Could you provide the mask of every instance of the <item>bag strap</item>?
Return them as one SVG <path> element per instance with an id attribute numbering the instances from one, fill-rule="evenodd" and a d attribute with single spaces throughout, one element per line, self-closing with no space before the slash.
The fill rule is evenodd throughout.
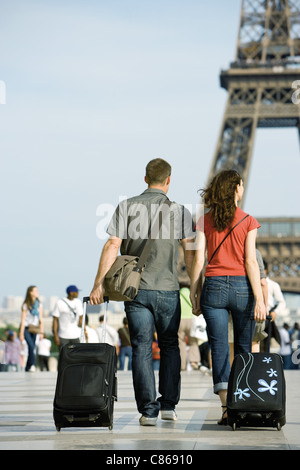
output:
<path id="1" fill-rule="evenodd" d="M 232 227 L 228 233 L 221 242 L 215 250 L 210 259 L 208 263 L 209 264 L 216 253 L 220 247 L 231 233 L 239 224 L 249 216 L 249 214 L 247 214 L 244 218 L 239 221 L 234 227 Z"/>
<path id="2" fill-rule="evenodd" d="M 61 300 L 67 305 L 74 315 L 76 319 L 76 311 L 74 311 L 68 303 L 69 302 L 64 301 L 66 300 L 62 298 Z"/>
<path id="3" fill-rule="evenodd" d="M 158 235 L 161 228 L 163 221 L 165 215 L 166 217 L 166 213 L 162 213 L 162 218 L 160 218 L 158 228 L 155 232 L 153 236 L 154 237 L 150 237 L 151 227 L 151 221 L 148 234 L 148 238 L 141 254 L 137 263 L 137 264 L 133 270 L 138 272 L 141 273 L 146 263 L 147 259 L 149 255 L 154 241 L 157 236 Z M 166 200 L 162 202 L 159 206 L 159 207 L 155 220 L 159 217 L 160 212 L 160 208 L 165 204 L 166 204 L 170 207 L 172 203 L 169 199 L 166 199 Z"/>

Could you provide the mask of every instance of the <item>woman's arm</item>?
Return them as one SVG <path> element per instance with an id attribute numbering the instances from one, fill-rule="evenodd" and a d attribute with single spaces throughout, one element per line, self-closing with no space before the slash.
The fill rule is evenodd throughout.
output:
<path id="1" fill-rule="evenodd" d="M 26 308 L 23 304 L 21 315 L 21 321 L 19 334 L 19 338 L 22 343 L 24 340 L 24 339 L 25 321 L 27 313 L 27 306 Z"/>
<path id="2" fill-rule="evenodd" d="M 203 269 L 205 258 L 206 242 L 206 238 L 204 233 L 200 231 L 197 231 L 196 240 L 196 250 L 195 250 L 191 273 L 190 297 L 193 308 L 193 314 L 198 316 L 201 314 L 200 307 L 201 280 L 201 274 Z"/>
<path id="3" fill-rule="evenodd" d="M 263 294 L 260 282 L 260 278 L 259 269 L 256 257 L 256 241 L 257 229 L 249 231 L 246 239 L 245 248 L 245 265 L 247 273 L 252 289 L 255 301 L 254 316 L 255 321 L 262 321 L 266 319 L 266 307 L 264 301 Z"/>
<path id="4" fill-rule="evenodd" d="M 39 307 L 39 318 L 40 332 L 41 330 L 40 336 L 40 338 L 41 340 L 44 333 L 44 329 L 43 314 L 43 307 L 41 304 Z"/>

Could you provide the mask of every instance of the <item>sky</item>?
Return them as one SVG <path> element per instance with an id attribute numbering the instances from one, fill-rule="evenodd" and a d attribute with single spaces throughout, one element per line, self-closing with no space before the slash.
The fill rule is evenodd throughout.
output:
<path id="1" fill-rule="evenodd" d="M 134 196 L 145 190 L 144 176 L 146 164 L 153 158 L 164 157 L 172 166 L 172 180 L 168 195 L 170 199 L 194 207 L 199 201 L 198 189 L 205 187 L 218 138 L 228 93 L 220 87 L 219 75 L 222 69 L 228 69 L 235 56 L 241 0 L 233 0 L 114 0 L 12 0 L 0 3 L 0 84 L 5 84 L 5 104 L 0 104 L 0 160 L 1 182 L 0 253 L 1 257 L 0 302 L 7 295 L 25 296 L 28 285 L 37 285 L 42 296 L 63 295 L 68 284 L 77 284 L 83 295 L 89 295 L 93 284 L 102 248 L 106 240 L 103 231 L 107 218 L 121 198 Z M 296 129 L 259 129 L 256 134 L 249 181 L 246 190 L 244 210 L 257 217 L 300 216 L 298 181 L 300 172 L 299 141 Z"/>

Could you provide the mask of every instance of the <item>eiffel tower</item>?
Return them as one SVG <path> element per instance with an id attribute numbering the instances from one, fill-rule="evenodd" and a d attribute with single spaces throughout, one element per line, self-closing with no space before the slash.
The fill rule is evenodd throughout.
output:
<path id="1" fill-rule="evenodd" d="M 295 88 L 300 81 L 300 0 L 243 0 L 242 4 L 235 62 L 231 63 L 229 70 L 222 71 L 220 76 L 221 86 L 228 91 L 228 98 L 218 142 L 209 175 L 209 181 L 217 173 L 224 169 L 235 169 L 241 174 L 246 188 L 250 167 L 256 128 L 297 127 L 300 133 L 300 106 L 294 103 L 291 97 L 297 98 Z"/>

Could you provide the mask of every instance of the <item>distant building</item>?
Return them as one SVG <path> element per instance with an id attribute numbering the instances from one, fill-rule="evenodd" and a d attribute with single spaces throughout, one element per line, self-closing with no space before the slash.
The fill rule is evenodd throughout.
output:
<path id="1" fill-rule="evenodd" d="M 256 217 L 262 227 L 258 230 L 257 243 L 257 247 L 260 251 L 264 260 L 268 263 L 269 276 L 275 281 L 280 284 L 282 291 L 293 292 L 300 295 L 300 218 L 277 217 L 275 218 L 264 218 Z"/>
<path id="2" fill-rule="evenodd" d="M 284 316 L 276 320 L 279 326 L 286 321 L 291 327 L 296 322 L 300 322 L 300 218 L 292 217 L 284 217 L 264 218 L 256 217 L 262 227 L 258 230 L 257 243 L 257 247 L 260 251 L 264 260 L 268 263 L 268 273 L 270 278 L 279 284 L 283 293 L 286 303 L 287 310 Z"/>
<path id="3" fill-rule="evenodd" d="M 21 310 L 22 305 L 24 301 L 24 297 L 20 296 L 9 295 L 3 298 L 3 308 L 10 310 Z"/>

